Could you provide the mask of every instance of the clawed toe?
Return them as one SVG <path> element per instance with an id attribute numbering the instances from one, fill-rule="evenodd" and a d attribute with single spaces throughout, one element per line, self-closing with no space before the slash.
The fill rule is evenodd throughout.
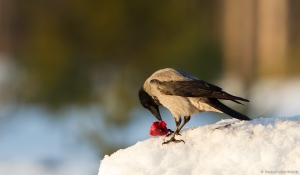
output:
<path id="1" fill-rule="evenodd" d="M 181 142 L 186 143 L 182 140 L 176 140 L 173 136 L 171 139 L 162 143 L 162 145 L 167 144 L 173 142 L 177 143 Z"/>
<path id="2" fill-rule="evenodd" d="M 168 129 L 169 133 L 165 136 L 167 137 L 173 134 L 175 132 L 170 129 Z M 177 135 L 181 136 L 182 135 L 177 132 L 174 134 Z"/>

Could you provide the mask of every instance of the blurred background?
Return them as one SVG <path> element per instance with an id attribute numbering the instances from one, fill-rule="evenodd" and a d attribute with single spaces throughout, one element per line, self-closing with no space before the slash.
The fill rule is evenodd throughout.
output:
<path id="1" fill-rule="evenodd" d="M 0 0 L 0 175 L 20 174 L 31 175 L 45 174 L 50 175 L 83 174 L 88 175 L 97 174 L 100 161 L 104 156 L 148 138 L 150 125 L 156 120 L 149 111 L 143 109 L 139 103 L 137 92 L 147 77 L 159 68 L 172 67 L 187 71 L 199 78 L 222 87 L 226 92 L 250 99 L 246 106 L 225 103 L 252 118 L 265 117 L 286 117 L 300 114 L 300 1 L 292 0 L 274 0 L 270 1 L 248 0 L 174 1 L 168 0 L 164 1 L 114 0 L 107 1 L 97 0 L 79 1 L 51 0 L 31 0 L 26 2 L 19 0 Z M 229 117 L 222 114 L 204 113 L 193 116 L 186 128 L 210 124 Z M 175 128 L 174 120 L 169 111 L 161 108 L 163 118 L 171 129 Z"/>

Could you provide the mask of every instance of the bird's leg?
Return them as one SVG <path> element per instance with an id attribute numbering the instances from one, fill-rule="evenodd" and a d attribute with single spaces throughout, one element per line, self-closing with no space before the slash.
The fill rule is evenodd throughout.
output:
<path id="1" fill-rule="evenodd" d="M 176 133 L 176 132 L 178 129 L 181 123 L 181 117 L 177 118 L 175 116 L 175 121 L 176 127 L 174 131 L 173 131 L 170 129 L 168 129 L 169 133 L 166 135 L 167 137 L 173 134 L 173 133 L 177 134 L 178 136 L 178 132 Z"/>
<path id="2" fill-rule="evenodd" d="M 171 142 L 179 143 L 180 142 L 185 142 L 182 140 L 177 140 L 175 139 L 175 135 L 179 134 L 178 133 L 178 131 L 181 121 L 181 117 L 177 118 L 175 118 L 176 126 L 175 130 L 166 136 L 170 136 L 171 134 L 171 136 L 170 140 L 164 142 L 161 144 L 167 144 Z"/>
<path id="3" fill-rule="evenodd" d="M 178 131 L 178 135 L 180 130 L 181 132 L 181 130 L 185 124 L 189 122 L 190 118 L 190 116 L 184 116 L 184 121 L 180 126 L 178 129 L 177 133 Z"/>

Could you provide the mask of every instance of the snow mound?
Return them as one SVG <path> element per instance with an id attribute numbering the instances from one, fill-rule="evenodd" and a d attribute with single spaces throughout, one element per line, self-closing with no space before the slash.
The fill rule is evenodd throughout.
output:
<path id="1" fill-rule="evenodd" d="M 169 139 L 164 136 L 156 138 L 152 138 L 139 142 L 128 148 L 119 150 L 110 156 L 105 156 L 100 165 L 99 171 L 99 175 L 114 175 L 151 174 L 155 175 L 159 174 L 163 175 L 186 174 L 196 175 L 201 174 L 274 174 L 300 174 L 300 115 L 295 117 L 279 118 L 261 118 L 250 121 L 241 121 L 234 119 L 223 120 L 215 124 L 195 128 L 191 128 L 181 132 L 181 136 L 175 137 L 178 139 L 183 139 L 186 143 L 171 143 L 167 145 L 162 145 L 162 141 Z"/>

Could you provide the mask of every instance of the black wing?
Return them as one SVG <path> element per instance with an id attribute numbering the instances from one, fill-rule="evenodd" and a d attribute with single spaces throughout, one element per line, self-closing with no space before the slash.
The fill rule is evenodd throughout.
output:
<path id="1" fill-rule="evenodd" d="M 149 81 L 156 86 L 160 92 L 166 95 L 172 95 L 188 97 L 199 97 L 214 98 L 219 99 L 230 100 L 240 104 L 242 104 L 239 102 L 235 100 L 239 100 L 249 102 L 249 100 L 234 96 L 222 91 L 222 88 L 219 87 L 206 82 L 201 80 L 181 81 L 160 81 L 156 79 Z"/>

